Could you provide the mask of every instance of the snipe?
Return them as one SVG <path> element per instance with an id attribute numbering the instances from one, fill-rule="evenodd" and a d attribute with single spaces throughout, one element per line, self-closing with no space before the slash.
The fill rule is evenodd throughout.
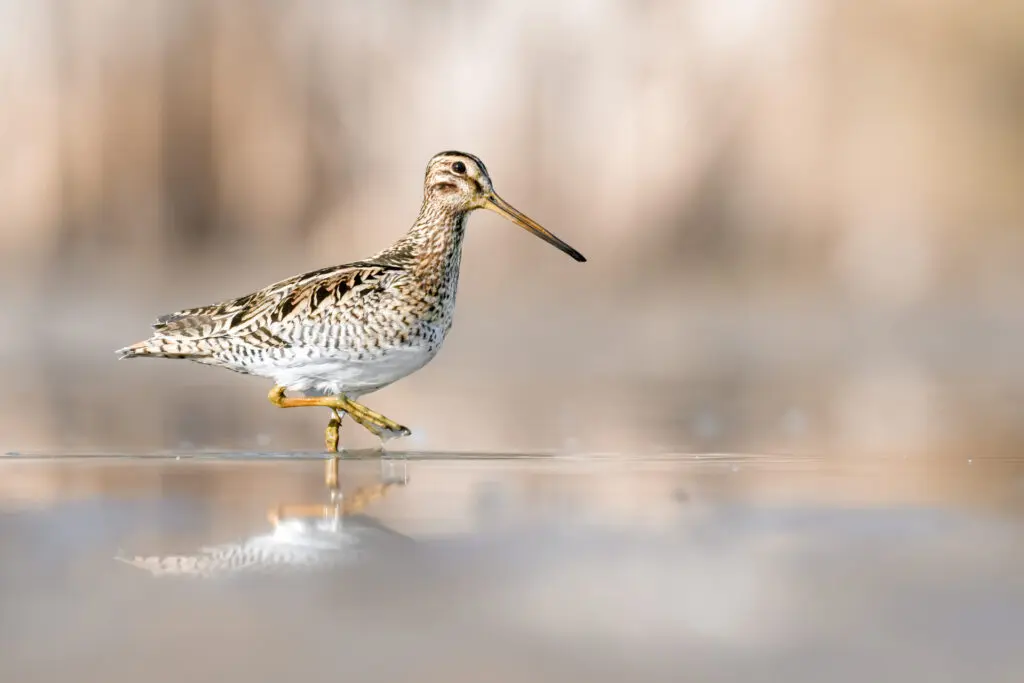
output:
<path id="1" fill-rule="evenodd" d="M 340 422 L 345 413 L 382 440 L 411 434 L 407 428 L 356 402 L 358 398 L 389 385 L 423 367 L 436 355 L 451 327 L 467 214 L 482 207 L 496 212 L 583 263 L 584 256 L 496 195 L 485 165 L 472 154 L 450 151 L 435 155 L 427 164 L 421 213 L 408 233 L 388 248 L 365 260 L 329 267 L 292 277 L 250 294 L 216 304 L 180 311 L 157 318 L 151 338 L 119 350 L 122 358 L 155 357 L 184 359 L 274 380 L 269 399 L 279 407 L 321 406 L 333 411 L 325 437 L 327 451 L 337 452 Z M 286 391 L 308 394 L 299 397 L 285 396 Z"/>

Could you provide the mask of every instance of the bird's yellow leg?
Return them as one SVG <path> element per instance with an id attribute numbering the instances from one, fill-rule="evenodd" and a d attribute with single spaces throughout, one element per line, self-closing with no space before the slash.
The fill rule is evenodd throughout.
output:
<path id="1" fill-rule="evenodd" d="M 338 450 L 339 432 L 342 420 L 344 414 L 335 409 L 332 409 L 332 416 L 326 429 L 325 434 L 325 447 L 327 451 L 332 456 L 325 462 L 325 483 L 329 490 L 334 491 L 338 488 L 338 458 L 336 454 Z"/>
<path id="2" fill-rule="evenodd" d="M 328 452 L 334 453 L 338 452 L 339 434 L 343 414 L 336 410 L 332 410 L 332 416 L 325 431 L 325 447 Z"/>
<path id="3" fill-rule="evenodd" d="M 268 399 L 277 406 L 284 408 L 317 406 L 330 408 L 351 415 L 354 420 L 369 431 L 383 440 L 398 436 L 407 436 L 412 433 L 405 427 L 376 412 L 342 395 L 317 397 L 285 397 L 285 387 L 274 386 L 268 394 Z"/>

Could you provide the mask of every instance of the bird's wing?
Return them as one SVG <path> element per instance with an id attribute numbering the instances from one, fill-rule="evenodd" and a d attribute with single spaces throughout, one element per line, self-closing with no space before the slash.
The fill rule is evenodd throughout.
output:
<path id="1" fill-rule="evenodd" d="M 315 317 L 317 309 L 326 304 L 336 306 L 346 299 L 382 289 L 388 285 L 397 266 L 385 263 L 366 261 L 325 268 L 289 278 L 247 295 L 211 305 L 187 309 L 161 316 L 152 325 L 158 336 L 200 339 L 245 333 L 260 335 L 261 331 L 269 337 L 263 343 L 274 341 L 269 328 L 295 317 Z"/>

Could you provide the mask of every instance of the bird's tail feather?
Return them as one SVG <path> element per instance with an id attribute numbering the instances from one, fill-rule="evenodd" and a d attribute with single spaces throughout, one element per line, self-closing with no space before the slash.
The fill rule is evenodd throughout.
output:
<path id="1" fill-rule="evenodd" d="M 181 359 L 186 359 L 207 356 L 209 354 L 198 348 L 194 340 L 179 340 L 171 338 L 156 336 L 117 350 L 119 359 L 127 359 L 139 357 L 155 357 Z"/>

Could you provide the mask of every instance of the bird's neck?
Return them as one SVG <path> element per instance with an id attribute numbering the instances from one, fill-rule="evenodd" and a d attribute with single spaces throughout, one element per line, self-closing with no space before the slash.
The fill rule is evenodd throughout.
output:
<path id="1" fill-rule="evenodd" d="M 443 289 L 449 289 L 453 296 L 457 282 L 468 212 L 458 211 L 425 201 L 418 218 L 403 240 L 413 261 L 411 270 L 424 281 Z"/>

